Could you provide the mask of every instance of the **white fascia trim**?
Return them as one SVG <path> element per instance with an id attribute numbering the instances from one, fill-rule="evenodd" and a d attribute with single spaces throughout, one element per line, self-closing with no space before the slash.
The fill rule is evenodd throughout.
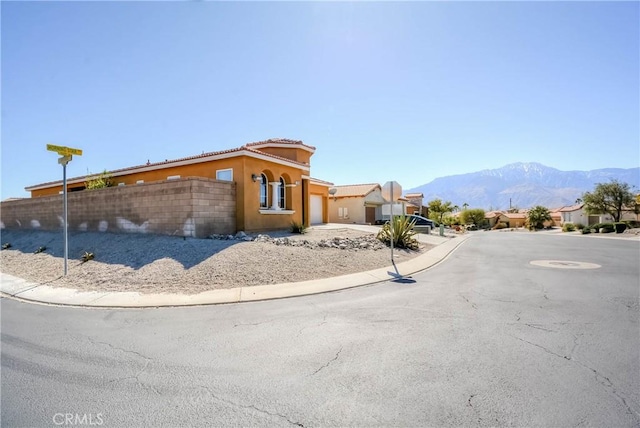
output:
<path id="1" fill-rule="evenodd" d="M 295 213 L 295 210 L 277 210 L 265 209 L 261 209 L 259 210 L 260 214 L 275 215 L 290 215 Z"/>
<path id="2" fill-rule="evenodd" d="M 112 177 L 116 177 L 121 176 L 164 169 L 168 167 L 175 167 L 231 158 L 241 156 L 245 156 L 299 169 L 307 172 L 311 171 L 309 165 L 301 165 L 297 163 L 291 162 L 281 159 L 277 159 L 267 155 L 263 155 L 247 150 L 232 152 L 185 160 L 176 162 L 166 163 L 160 165 L 142 166 L 144 167 L 114 173 L 110 173 Z M 50 188 L 58 185 L 62 185 L 62 181 L 58 181 L 47 185 L 39 185 L 25 188 L 26 191 L 30 191 Z M 88 177 L 84 177 L 72 180 L 67 180 L 67 185 L 71 184 L 84 183 Z"/>
<path id="3" fill-rule="evenodd" d="M 327 188 L 335 187 L 333 184 L 321 182 L 316 181 L 312 179 L 310 181 L 311 185 L 312 184 L 320 186 L 329 187 Z"/>
<path id="4" fill-rule="evenodd" d="M 299 145 L 292 144 L 276 143 L 265 143 L 256 145 L 251 145 L 248 147 L 252 149 L 267 148 L 290 148 L 288 149 L 294 148 L 301 149 L 311 153 L 315 153 L 315 149 L 311 149 L 310 147 Z"/>

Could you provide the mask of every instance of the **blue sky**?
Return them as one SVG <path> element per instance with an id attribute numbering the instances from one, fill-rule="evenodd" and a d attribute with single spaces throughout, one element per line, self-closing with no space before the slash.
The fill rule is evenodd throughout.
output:
<path id="1" fill-rule="evenodd" d="M 1 2 L 2 198 L 28 196 L 23 187 L 62 178 L 56 153 L 46 151 L 46 143 L 81 148 L 85 153 L 68 164 L 69 177 L 241 146 L 246 143 L 276 137 L 299 139 L 318 148 L 311 164 L 313 177 L 340 184 L 397 181 L 406 189 L 424 184 L 438 177 L 500 167 L 509 163 L 534 161 L 563 170 L 586 170 L 609 167 L 629 168 L 640 166 L 640 44 L 639 2 L 406 2 L 332 3 L 322 2 L 187 2 Z"/>

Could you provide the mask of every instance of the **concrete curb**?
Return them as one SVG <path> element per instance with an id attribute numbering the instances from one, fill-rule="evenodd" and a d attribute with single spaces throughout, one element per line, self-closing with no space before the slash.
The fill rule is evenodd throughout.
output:
<path id="1" fill-rule="evenodd" d="M 135 292 L 114 292 L 82 291 L 34 283 L 0 272 L 0 296 L 30 303 L 86 308 L 143 308 L 193 306 L 247 302 L 303 296 L 335 291 L 390 281 L 396 278 L 393 266 L 375 270 L 322 279 L 291 283 L 264 285 L 212 290 L 193 295 L 175 294 L 146 294 Z M 471 236 L 467 234 L 448 239 L 422 255 L 397 265 L 398 271 L 404 277 L 429 269 L 443 260 Z"/>

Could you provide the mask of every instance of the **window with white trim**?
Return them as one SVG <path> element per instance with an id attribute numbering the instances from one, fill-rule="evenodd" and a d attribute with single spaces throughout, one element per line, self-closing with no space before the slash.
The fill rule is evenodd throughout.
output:
<path id="1" fill-rule="evenodd" d="M 233 170 L 234 169 L 230 168 L 229 169 L 225 169 L 217 170 L 216 173 L 216 178 L 217 180 L 226 181 L 233 181 Z"/>
<path id="2" fill-rule="evenodd" d="M 267 178 L 265 174 L 261 174 L 260 189 L 260 208 L 266 209 L 269 207 L 268 204 L 268 182 Z"/>

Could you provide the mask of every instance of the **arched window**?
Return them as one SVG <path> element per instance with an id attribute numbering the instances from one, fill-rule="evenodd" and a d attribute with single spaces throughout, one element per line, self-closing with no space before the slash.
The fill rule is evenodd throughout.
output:
<path id="1" fill-rule="evenodd" d="M 267 178 L 265 174 L 261 174 L 260 179 L 261 177 L 260 186 L 260 208 L 264 208 L 264 209 L 268 208 L 268 182 Z"/>
<path id="2" fill-rule="evenodd" d="M 282 210 L 286 209 L 286 193 L 285 180 L 281 177 L 279 181 L 280 181 L 279 192 L 279 206 Z"/>

